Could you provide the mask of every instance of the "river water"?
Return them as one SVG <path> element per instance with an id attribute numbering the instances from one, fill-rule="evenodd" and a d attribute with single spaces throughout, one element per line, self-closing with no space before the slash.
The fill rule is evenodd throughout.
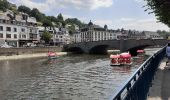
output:
<path id="1" fill-rule="evenodd" d="M 0 100 L 106 100 L 111 99 L 111 97 L 116 91 L 130 76 L 139 66 L 143 62 L 146 57 L 134 57 L 134 62 L 132 66 L 117 66 L 111 67 L 110 64 L 109 55 L 73 55 L 71 56 L 64 56 L 54 60 L 47 60 L 47 58 L 25 59 L 18 60 L 2 61 L 0 63 Z M 147 49 L 145 53 L 152 54 L 155 49 L 148 50 Z"/>

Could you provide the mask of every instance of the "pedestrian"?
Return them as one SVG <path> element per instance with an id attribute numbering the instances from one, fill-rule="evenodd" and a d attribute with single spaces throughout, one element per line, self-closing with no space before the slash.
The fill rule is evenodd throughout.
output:
<path id="1" fill-rule="evenodd" d="M 169 42 L 166 48 L 166 54 L 167 58 L 166 65 L 169 63 L 170 59 L 170 44 Z"/>

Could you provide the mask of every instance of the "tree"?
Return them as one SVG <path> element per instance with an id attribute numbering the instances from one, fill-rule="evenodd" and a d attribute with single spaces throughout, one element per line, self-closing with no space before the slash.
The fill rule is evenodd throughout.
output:
<path id="1" fill-rule="evenodd" d="M 63 21 L 64 21 L 62 14 L 60 13 L 57 17 L 58 20 L 62 22 Z"/>
<path id="2" fill-rule="evenodd" d="M 21 12 L 23 12 L 29 14 L 31 13 L 31 9 L 23 5 L 22 5 L 18 7 L 18 11 Z"/>
<path id="3" fill-rule="evenodd" d="M 45 18 L 45 14 L 44 14 L 40 12 L 39 11 L 37 8 L 33 8 L 30 13 L 30 16 L 35 17 L 37 21 L 38 21 L 42 22 Z"/>
<path id="4" fill-rule="evenodd" d="M 45 41 L 46 44 L 48 44 L 52 37 L 52 34 L 47 31 L 44 31 L 42 35 L 41 39 Z"/>
<path id="5" fill-rule="evenodd" d="M 46 31 L 46 27 L 52 27 L 52 22 L 50 20 L 46 19 L 43 21 L 43 25 L 45 28 Z"/>
<path id="6" fill-rule="evenodd" d="M 168 32 L 164 30 L 160 31 L 162 30 L 157 30 L 157 33 L 161 36 L 165 38 L 167 38 L 167 36 L 170 36 L 170 32 Z"/>
<path id="7" fill-rule="evenodd" d="M 168 0 L 144 0 L 147 1 L 147 6 L 146 4 L 147 8 L 145 11 L 150 11 L 149 14 L 152 13 L 154 13 L 158 21 L 159 21 L 169 26 L 170 28 L 170 1 Z"/>
<path id="8" fill-rule="evenodd" d="M 10 8 L 10 3 L 6 0 L 0 0 L 0 10 L 2 10 L 4 12 L 8 9 Z"/>
<path id="9" fill-rule="evenodd" d="M 75 25 L 74 24 L 79 26 L 80 28 L 85 26 L 85 24 L 81 22 L 81 21 L 76 18 L 69 18 L 65 20 L 66 23 L 71 25 Z"/>

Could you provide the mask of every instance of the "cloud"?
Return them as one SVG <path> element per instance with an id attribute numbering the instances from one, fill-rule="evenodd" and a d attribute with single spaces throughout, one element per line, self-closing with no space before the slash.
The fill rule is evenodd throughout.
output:
<path id="1" fill-rule="evenodd" d="M 124 22 L 133 21 L 135 19 L 131 18 L 120 18 L 120 21 Z"/>
<path id="2" fill-rule="evenodd" d="M 157 19 L 152 18 L 148 19 L 140 19 L 126 18 L 127 19 L 132 19 L 130 20 L 122 20 L 122 17 L 119 21 L 118 25 L 116 26 L 119 26 L 115 28 L 119 28 L 132 29 L 133 29 L 141 31 L 145 30 L 148 31 L 154 31 L 161 30 L 165 30 L 169 31 L 169 28 L 165 25 L 161 23 L 159 23 L 155 20 Z"/>
<path id="3" fill-rule="evenodd" d="M 35 8 L 35 7 L 39 9 L 41 11 L 45 12 L 50 11 L 55 9 L 64 8 L 68 8 L 72 7 L 78 9 L 84 9 L 93 10 L 103 7 L 108 7 L 112 6 L 113 2 L 113 0 L 42 0 L 42 2 L 36 2 L 36 0 L 9 0 L 10 2 L 15 3 L 19 5 L 25 5 L 31 8 Z"/>
<path id="4" fill-rule="evenodd" d="M 134 0 L 135 2 L 140 3 L 144 2 L 144 0 Z"/>

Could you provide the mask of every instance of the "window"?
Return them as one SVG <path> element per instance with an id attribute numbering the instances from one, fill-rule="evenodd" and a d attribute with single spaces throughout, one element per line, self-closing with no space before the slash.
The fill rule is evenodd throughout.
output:
<path id="1" fill-rule="evenodd" d="M 14 32 L 17 32 L 17 28 L 14 28 Z"/>
<path id="2" fill-rule="evenodd" d="M 23 28 L 21 28 L 21 32 L 25 32 L 25 29 Z"/>
<path id="3" fill-rule="evenodd" d="M 0 23 L 3 23 L 3 21 L 4 20 L 0 19 Z"/>
<path id="4" fill-rule="evenodd" d="M 9 32 L 11 31 L 11 27 L 6 27 L 6 31 L 10 31 Z"/>
<path id="5" fill-rule="evenodd" d="M 14 38 L 16 39 L 17 38 L 17 34 L 14 34 Z"/>
<path id="6" fill-rule="evenodd" d="M 3 31 L 3 26 L 0 26 L 0 31 Z"/>
<path id="7" fill-rule="evenodd" d="M 0 38 L 3 38 L 3 33 L 0 33 Z"/>
<path id="8" fill-rule="evenodd" d="M 11 38 L 11 34 L 6 34 L 6 38 Z"/>
<path id="9" fill-rule="evenodd" d="M 32 33 L 32 29 L 30 29 L 30 33 Z"/>
<path id="10" fill-rule="evenodd" d="M 22 35 L 22 38 L 26 38 L 26 35 Z"/>
<path id="11" fill-rule="evenodd" d="M 3 23 L 6 23 L 6 20 L 3 20 Z"/>

